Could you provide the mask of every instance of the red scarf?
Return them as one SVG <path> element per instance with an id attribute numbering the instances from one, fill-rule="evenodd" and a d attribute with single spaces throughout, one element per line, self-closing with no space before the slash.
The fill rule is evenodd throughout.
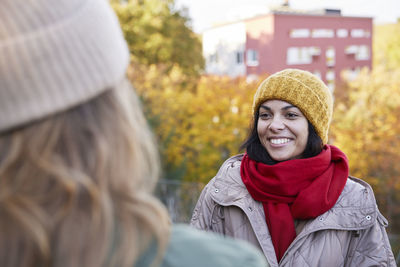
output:
<path id="1" fill-rule="evenodd" d="M 297 159 L 281 162 L 274 165 L 268 165 L 251 160 L 246 153 L 241 163 L 241 177 L 246 187 L 253 199 L 262 202 L 264 208 L 266 220 L 271 236 L 277 258 L 278 263 L 296 236 L 294 219 L 310 219 L 319 216 L 333 207 L 340 195 L 345 185 L 348 175 L 348 161 L 344 153 L 334 146 L 325 145 L 322 152 L 315 157 L 303 159 Z"/>

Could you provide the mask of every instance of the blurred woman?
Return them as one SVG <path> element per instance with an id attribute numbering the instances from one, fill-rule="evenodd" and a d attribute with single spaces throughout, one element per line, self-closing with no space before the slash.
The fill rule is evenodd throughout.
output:
<path id="1" fill-rule="evenodd" d="M 15 0 L 0 1 L 0 247 L 0 267 L 52 266 L 57 267 L 148 266 L 265 266 L 264 258 L 248 245 L 197 232 L 182 226 L 172 227 L 166 210 L 151 194 L 159 174 L 159 160 L 153 139 L 145 120 L 137 97 L 125 78 L 125 74 L 129 59 L 129 53 L 117 19 L 106 0 L 37 0 L 33 1 Z"/>
<path id="2" fill-rule="evenodd" d="M 295 69 L 287 69 L 272 75 L 262 82 L 254 96 L 253 109 L 254 121 L 248 138 L 241 147 L 246 149 L 245 155 L 237 155 L 227 160 L 216 175 L 204 189 L 195 208 L 191 223 L 196 228 L 216 232 L 252 243 L 262 250 L 270 266 L 396 266 L 385 229 L 388 223 L 378 210 L 372 189 L 366 182 L 350 176 L 347 157 L 339 148 L 328 144 L 328 131 L 332 116 L 333 104 L 331 92 L 322 81 L 309 72 Z"/>

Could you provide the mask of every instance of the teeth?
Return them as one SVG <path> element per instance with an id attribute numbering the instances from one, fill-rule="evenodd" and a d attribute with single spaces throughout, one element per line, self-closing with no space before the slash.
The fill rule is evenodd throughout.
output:
<path id="1" fill-rule="evenodd" d="M 290 141 L 288 138 L 282 138 L 278 139 L 270 139 L 270 142 L 273 144 L 281 144 L 286 143 Z"/>

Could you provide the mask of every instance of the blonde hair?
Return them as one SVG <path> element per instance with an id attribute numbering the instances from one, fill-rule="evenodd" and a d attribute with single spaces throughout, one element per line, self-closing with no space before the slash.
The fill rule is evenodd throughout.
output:
<path id="1" fill-rule="evenodd" d="M 151 194 L 159 174 L 159 160 L 153 139 L 142 113 L 137 97 L 125 80 L 121 84 L 90 101 L 71 109 L 0 135 L 0 266 L 5 267 L 46 266 L 68 267 L 73 266 L 132 266 L 144 251 L 155 241 L 158 246 L 158 260 L 165 250 L 169 235 L 170 223 L 166 210 Z"/>

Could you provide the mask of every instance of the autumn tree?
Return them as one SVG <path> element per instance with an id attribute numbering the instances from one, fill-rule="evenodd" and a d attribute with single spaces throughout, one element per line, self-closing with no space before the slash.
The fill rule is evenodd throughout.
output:
<path id="1" fill-rule="evenodd" d="M 117 14 L 131 53 L 131 64 L 129 72 L 129 77 L 141 98 L 146 115 L 154 130 L 159 143 L 164 173 L 164 178 L 175 179 L 181 179 L 184 175 L 187 168 L 185 162 L 175 155 L 180 151 L 178 145 L 171 145 L 177 138 L 177 126 L 184 125 L 186 121 L 186 102 L 190 101 L 204 66 L 204 60 L 202 55 L 200 38 L 190 29 L 189 20 L 185 10 L 176 10 L 173 0 L 111 0 L 112 5 Z"/>
<path id="2" fill-rule="evenodd" d="M 163 166 L 163 178 L 177 180 L 182 180 L 186 172 L 186 165 L 181 156 L 185 154 L 180 146 L 176 141 L 182 133 L 182 128 L 186 126 L 188 115 L 188 108 L 193 101 L 193 88 L 185 88 L 182 82 L 185 77 L 180 68 L 174 66 L 166 76 L 165 66 L 157 65 L 150 65 L 152 66 L 138 65 L 130 68 L 128 75 L 142 100 L 145 114 L 150 123 L 157 138 Z"/>
<path id="3" fill-rule="evenodd" d="M 373 70 L 364 69 L 355 80 L 349 83 L 345 97 L 341 96 L 336 99 L 334 118 L 331 131 L 334 143 L 344 150 L 349 159 L 352 174 L 368 181 L 373 187 L 382 210 L 391 223 L 390 232 L 395 233 L 400 233 L 400 166 L 397 162 L 400 162 L 400 122 L 400 39 L 398 33 L 400 29 L 400 23 L 393 25 L 376 26 L 374 33 L 374 47 Z"/>
<path id="4" fill-rule="evenodd" d="M 179 10 L 175 8 L 173 0 L 112 0 L 112 5 L 118 16 L 130 50 L 133 62 L 137 64 L 149 66 L 154 64 L 157 65 L 163 65 L 167 74 L 176 66 L 180 67 L 182 72 L 188 78 L 198 76 L 204 67 L 204 60 L 202 56 L 201 46 L 201 42 L 198 36 L 190 29 L 189 24 L 190 23 L 185 10 Z"/>
<path id="5" fill-rule="evenodd" d="M 223 162 L 230 156 L 237 154 L 239 151 L 239 147 L 248 133 L 251 119 L 251 112 L 252 98 L 257 86 L 256 82 L 248 83 L 245 78 L 240 78 L 232 79 L 228 77 L 203 76 L 198 83 L 196 92 L 193 95 L 193 100 L 187 110 L 188 114 L 187 123 L 181 133 L 177 141 L 184 153 L 188 168 L 186 178 L 193 181 L 208 182 L 216 173 Z"/>

